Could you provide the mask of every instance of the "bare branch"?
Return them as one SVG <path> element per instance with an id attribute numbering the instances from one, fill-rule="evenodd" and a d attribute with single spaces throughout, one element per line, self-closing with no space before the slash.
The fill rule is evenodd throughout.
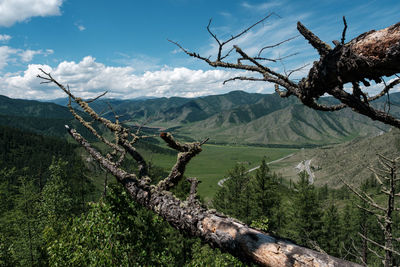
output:
<path id="1" fill-rule="evenodd" d="M 358 233 L 362 238 L 375 245 L 385 250 L 385 251 L 389 251 L 399 256 L 400 256 L 400 252 L 399 252 L 395 250 L 382 245 L 371 239 L 365 236 L 360 233 Z"/>
<path id="2" fill-rule="evenodd" d="M 238 77 L 234 77 L 226 80 L 222 83 L 224 84 L 231 81 L 239 80 L 256 81 L 267 81 L 263 78 L 248 77 L 244 76 L 236 76 Z"/>
<path id="3" fill-rule="evenodd" d="M 102 97 L 108 93 L 106 90 L 105 92 L 94 98 L 89 100 L 86 100 L 86 103 L 90 103 L 93 102 Z"/>
<path id="4" fill-rule="evenodd" d="M 66 125 L 66 128 L 69 134 L 98 162 L 122 182 L 123 180 L 128 179 L 132 179 L 136 180 L 136 175 L 134 174 L 129 173 L 117 167 L 115 163 L 112 162 L 104 157 L 94 148 L 83 137 L 73 129 Z"/>
<path id="5" fill-rule="evenodd" d="M 164 133 L 164 132 L 159 135 L 170 147 L 180 152 L 177 157 L 177 160 L 175 164 L 172 168 L 168 176 L 164 179 L 159 182 L 157 186 L 159 188 L 162 190 L 167 190 L 175 186 L 178 181 L 182 178 L 187 165 L 192 158 L 202 151 L 201 147 L 201 143 L 197 142 L 193 143 L 188 143 L 182 144 L 178 142 L 174 139 L 170 133 Z"/>
<path id="6" fill-rule="evenodd" d="M 352 186 L 347 183 L 341 178 L 339 179 L 355 194 L 362 200 L 366 203 L 367 203 L 373 207 L 377 209 L 382 211 L 386 211 L 386 209 L 385 208 L 378 205 L 369 195 L 364 192 L 364 196 L 361 194 L 355 189 Z"/>
<path id="7" fill-rule="evenodd" d="M 346 32 L 347 28 L 347 23 L 344 15 L 343 18 L 344 28 L 342 34 L 341 44 L 344 45 Z"/>
<path id="8" fill-rule="evenodd" d="M 284 43 L 288 42 L 300 36 L 301 35 L 296 35 L 298 36 L 294 36 L 287 39 L 276 44 L 268 46 L 266 46 L 260 49 L 259 53 L 258 53 L 257 57 L 260 57 L 262 52 L 267 49 L 273 48 L 279 46 Z"/>
<path id="9" fill-rule="evenodd" d="M 347 107 L 347 105 L 346 104 L 342 104 L 334 105 L 329 106 L 318 103 L 314 100 L 307 102 L 307 106 L 308 106 L 316 110 L 327 111 L 337 111 Z"/>
<path id="10" fill-rule="evenodd" d="M 191 186 L 190 189 L 190 193 L 187 199 L 188 202 L 190 203 L 194 203 L 196 202 L 197 192 L 197 188 L 198 184 L 202 181 L 200 181 L 195 178 L 188 178 L 187 181 L 190 182 Z"/>

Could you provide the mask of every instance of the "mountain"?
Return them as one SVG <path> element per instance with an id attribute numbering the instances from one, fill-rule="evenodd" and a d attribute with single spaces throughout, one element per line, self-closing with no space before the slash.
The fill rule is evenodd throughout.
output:
<path id="1" fill-rule="evenodd" d="M 185 137 L 189 140 L 199 140 L 208 136 L 211 143 L 274 144 L 280 144 L 301 146 L 330 144 L 344 142 L 360 136 L 373 136 L 389 130 L 388 126 L 365 117 L 346 109 L 336 112 L 324 112 L 311 109 L 300 103 L 296 97 L 282 98 L 275 94 L 268 94 L 248 93 L 241 91 L 234 91 L 226 94 L 192 98 L 183 98 L 179 97 L 123 100 L 101 98 L 90 104 L 97 111 L 107 118 L 114 119 L 115 114 L 119 114 L 120 120 L 129 125 L 133 125 L 146 123 L 146 127 L 163 129 L 167 128 L 175 134 Z M 6 97 L 0 97 L 0 123 L 17 127 L 23 127 L 40 132 L 45 131 L 44 121 L 48 127 L 54 126 L 47 120 L 52 119 L 58 130 L 60 124 L 71 123 L 72 118 L 67 108 L 51 103 L 46 103 L 35 101 L 10 99 Z M 396 116 L 400 116 L 400 94 L 390 94 L 391 105 L 390 112 Z M 375 102 L 382 108 L 390 109 L 384 99 Z M 334 99 L 323 97 L 320 101 L 330 104 L 335 103 Z M 66 98 L 57 102 L 66 104 Z"/>
<path id="2" fill-rule="evenodd" d="M 316 111 L 304 106 L 294 97 L 282 98 L 275 94 L 266 94 L 248 93 L 241 91 L 235 91 L 225 94 L 194 98 L 181 98 L 177 97 L 139 100 L 123 100 L 111 102 L 114 112 L 120 116 L 122 120 L 139 123 L 149 121 L 147 126 L 161 128 L 168 128 L 175 133 L 195 139 L 201 139 L 205 137 L 210 137 L 210 142 L 220 143 L 292 144 L 300 145 L 338 143 L 349 140 L 355 137 L 375 135 L 389 130 L 388 126 L 368 119 L 347 109 L 336 112 L 328 112 Z M 102 100 L 93 107 L 98 111 L 104 110 L 106 100 Z M 391 103 L 400 103 L 400 94 L 391 94 Z M 400 108 L 395 105 L 391 105 L 391 113 L 400 116 Z M 322 98 L 322 102 L 330 104 L 335 103 L 333 98 Z M 115 116 L 111 110 L 104 114 L 110 119 Z M 376 105 L 385 106 L 384 101 L 377 101 Z"/>
<path id="3" fill-rule="evenodd" d="M 3 96 L 0 95 L 0 125 L 7 126 L 24 130 L 44 135 L 51 136 L 63 137 L 67 136 L 64 125 L 73 125 L 73 127 L 77 128 L 81 131 L 87 133 L 87 130 L 82 127 L 74 118 L 67 108 L 53 103 L 49 103 L 31 100 L 14 99 Z M 86 115 L 80 114 L 86 117 Z"/>

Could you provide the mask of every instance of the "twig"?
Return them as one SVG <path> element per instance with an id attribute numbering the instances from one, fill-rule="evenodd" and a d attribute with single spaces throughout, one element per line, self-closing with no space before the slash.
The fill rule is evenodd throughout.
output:
<path id="1" fill-rule="evenodd" d="M 344 28 L 342 34 L 341 44 L 344 45 L 346 32 L 347 28 L 347 23 L 344 15 L 343 18 Z"/>

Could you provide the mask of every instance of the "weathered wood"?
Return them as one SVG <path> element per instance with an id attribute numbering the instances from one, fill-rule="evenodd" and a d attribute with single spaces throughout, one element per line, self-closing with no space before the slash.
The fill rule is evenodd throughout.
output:
<path id="1" fill-rule="evenodd" d="M 324 50 L 325 54 L 321 56 L 320 60 L 315 62 L 309 72 L 308 76 L 298 83 L 302 93 L 302 98 L 319 97 L 335 88 L 347 83 L 358 82 L 366 82 L 366 80 L 372 80 L 380 82 L 382 76 L 391 76 L 400 72 L 400 32 L 400 23 L 378 31 L 371 31 L 361 35 L 344 45 L 338 44 L 334 49 L 328 50 Z"/>

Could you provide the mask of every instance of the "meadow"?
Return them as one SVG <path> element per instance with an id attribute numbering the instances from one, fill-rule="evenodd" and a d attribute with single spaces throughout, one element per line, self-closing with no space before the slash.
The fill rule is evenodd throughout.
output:
<path id="1" fill-rule="evenodd" d="M 198 188 L 198 194 L 207 202 L 211 200 L 215 194 L 218 188 L 217 182 L 222 179 L 228 176 L 228 171 L 234 167 L 236 163 L 244 164 L 248 170 L 259 165 L 263 157 L 265 157 L 267 162 L 275 160 L 283 157 L 297 151 L 297 149 L 285 148 L 273 148 L 249 146 L 215 145 L 205 144 L 203 147 L 203 151 L 193 159 L 188 165 L 185 173 L 186 177 L 195 177 L 201 181 Z M 176 157 L 171 155 L 152 153 L 146 151 L 142 151 L 145 158 L 156 165 L 168 170 L 176 163 Z"/>

